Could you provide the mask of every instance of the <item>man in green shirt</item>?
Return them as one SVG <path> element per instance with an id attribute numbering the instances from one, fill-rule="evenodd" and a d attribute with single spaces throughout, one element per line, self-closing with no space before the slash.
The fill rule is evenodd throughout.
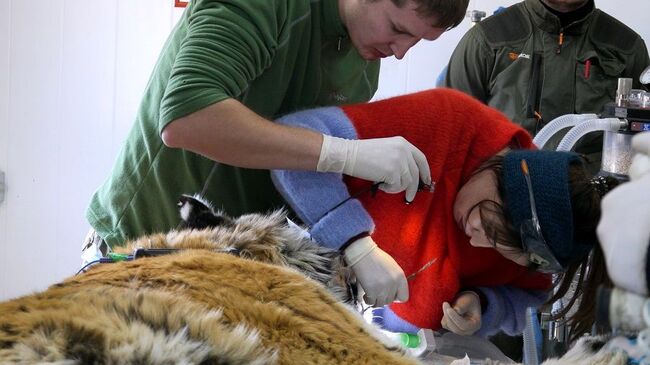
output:
<path id="1" fill-rule="evenodd" d="M 87 262 L 106 253 L 110 246 L 121 245 L 127 240 L 147 233 L 167 231 L 176 227 L 180 221 L 176 205 L 179 195 L 198 193 L 231 215 L 267 211 L 285 205 L 272 185 L 268 169 L 300 169 L 339 173 L 381 183 L 380 189 L 395 193 L 406 190 L 406 201 L 413 200 L 420 180 L 432 183 L 426 157 L 420 151 L 401 137 L 352 141 L 323 135 L 307 129 L 279 125 L 269 121 L 292 111 L 319 106 L 367 101 L 376 92 L 380 58 L 394 56 L 399 59 L 421 39 L 435 40 L 446 30 L 459 24 L 463 18 L 469 0 L 192 0 L 164 46 L 145 92 L 133 127 L 118 157 L 111 175 L 92 197 L 87 213 L 92 229 L 84 243 L 82 259 Z M 392 261 L 392 273 L 377 273 L 387 285 L 393 285 L 399 266 Z M 372 270 L 375 259 L 367 259 Z"/>
<path id="2" fill-rule="evenodd" d="M 643 69 L 650 64 L 647 48 L 639 35 L 619 21 L 596 8 L 593 0 L 526 0 L 488 18 L 471 28 L 460 42 L 451 57 L 443 85 L 463 91 L 500 110 L 534 135 L 548 122 L 564 114 L 600 113 L 605 103 L 614 101 L 618 77 L 633 77 L 635 89 L 640 87 L 638 78 Z M 600 166 L 599 153 L 602 147 L 602 139 L 597 136 L 587 136 L 578 147 L 578 151 L 587 154 L 596 170 Z M 551 142 L 549 148 L 555 148 L 561 136 Z"/>

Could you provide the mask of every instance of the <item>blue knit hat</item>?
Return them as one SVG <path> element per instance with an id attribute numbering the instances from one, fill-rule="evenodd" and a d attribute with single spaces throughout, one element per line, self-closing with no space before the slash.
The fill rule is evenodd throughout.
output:
<path id="1" fill-rule="evenodd" d="M 583 164 L 582 160 L 577 154 L 568 152 L 520 150 L 507 153 L 503 162 L 503 171 L 505 190 L 505 202 L 512 224 L 518 230 L 524 221 L 532 218 L 528 189 L 520 161 L 525 160 L 528 166 L 539 223 L 544 240 L 561 266 L 566 269 L 569 264 L 580 260 L 587 256 L 593 246 L 593 242 L 576 242 L 574 238 L 573 219 L 569 186 L 569 165 L 574 164 Z"/>

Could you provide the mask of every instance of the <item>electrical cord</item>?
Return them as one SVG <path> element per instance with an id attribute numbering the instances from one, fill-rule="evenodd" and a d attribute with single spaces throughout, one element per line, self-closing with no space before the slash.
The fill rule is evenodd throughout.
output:
<path id="1" fill-rule="evenodd" d="M 89 262 L 82 267 L 75 275 L 79 275 L 81 273 L 86 271 L 86 269 L 95 264 L 100 263 L 110 263 L 115 261 L 109 257 L 105 257 Z"/>
<path id="2" fill-rule="evenodd" d="M 85 272 L 87 268 L 95 264 L 100 263 L 111 263 L 123 261 L 129 261 L 134 259 L 133 255 L 114 253 L 111 252 L 106 255 L 108 256 L 89 262 L 80 269 L 75 275 Z"/>

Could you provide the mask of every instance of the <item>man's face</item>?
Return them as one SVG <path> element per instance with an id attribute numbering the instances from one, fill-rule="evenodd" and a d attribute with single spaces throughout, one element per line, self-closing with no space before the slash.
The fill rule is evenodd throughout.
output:
<path id="1" fill-rule="evenodd" d="M 576 10 L 580 8 L 588 2 L 588 0 L 542 0 L 546 5 L 555 10 L 564 13 Z"/>
<path id="2" fill-rule="evenodd" d="M 446 29 L 433 27 L 436 22 L 436 17 L 423 18 L 417 13 L 415 0 L 408 0 L 402 7 L 398 7 L 390 0 L 339 0 L 339 11 L 354 46 L 362 57 L 367 60 L 373 60 L 393 56 L 401 60 L 409 49 L 422 39 L 431 40 L 437 39 Z"/>

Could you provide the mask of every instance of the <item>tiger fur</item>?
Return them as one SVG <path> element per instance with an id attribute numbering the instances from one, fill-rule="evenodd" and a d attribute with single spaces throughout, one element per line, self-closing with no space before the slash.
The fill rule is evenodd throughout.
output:
<path id="1" fill-rule="evenodd" d="M 417 364 L 418 361 L 388 347 L 373 336 L 374 329 L 346 304 L 354 302 L 354 295 L 349 288 L 349 275 L 338 254 L 315 245 L 286 224 L 284 212 L 276 212 L 268 215 L 253 214 L 226 220 L 225 224 L 201 229 L 186 228 L 142 237 L 128 243 L 120 252 L 131 253 L 134 248 L 181 248 L 186 249 L 170 255 L 93 266 L 86 272 L 72 277 L 41 292 L 0 303 L 0 363 L 119 364 Z M 239 256 L 217 251 L 222 248 L 237 248 Z"/>

